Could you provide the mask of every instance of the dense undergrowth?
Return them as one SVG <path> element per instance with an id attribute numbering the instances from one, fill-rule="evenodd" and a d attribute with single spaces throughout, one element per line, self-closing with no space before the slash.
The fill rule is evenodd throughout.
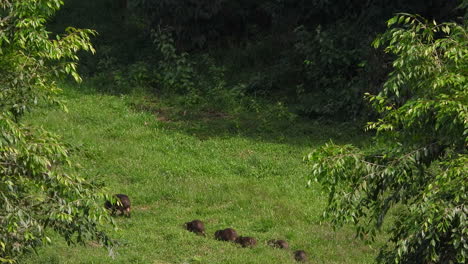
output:
<path id="1" fill-rule="evenodd" d="M 380 90 L 391 68 L 392 57 L 370 47 L 372 40 L 385 30 L 385 21 L 398 12 L 416 13 L 438 21 L 461 21 L 464 9 L 455 9 L 460 2 L 439 0 L 423 1 L 354 1 L 350 0 L 328 1 L 303 1 L 295 0 L 283 1 L 265 0 L 219 1 L 163 0 L 159 1 L 69 0 L 64 7 L 50 23 L 51 30 L 60 32 L 69 25 L 97 30 L 100 35 L 93 41 L 97 51 L 97 56 L 83 55 L 80 70 L 83 75 L 100 79 L 102 84 L 114 83 L 110 87 L 134 87 L 120 84 L 130 81 L 159 90 L 162 71 L 169 68 L 160 66 L 169 60 L 179 67 L 182 85 L 169 85 L 180 93 L 190 89 L 193 93 L 218 87 L 211 85 L 194 86 L 187 76 L 194 73 L 205 77 L 211 75 L 210 64 L 226 71 L 225 85 L 249 94 L 266 98 L 280 98 L 296 114 L 311 117 L 323 117 L 340 121 L 365 118 L 375 115 L 362 96 L 366 91 L 373 94 Z M 154 40 L 168 39 L 169 35 L 173 44 L 161 49 L 161 41 Z M 195 63 L 198 70 L 193 72 L 185 63 Z M 202 97 L 199 93 L 197 98 L 189 97 L 192 103 Z M 175 59 L 171 50 L 182 54 Z M 206 63 L 206 56 L 216 63 Z M 210 93 L 218 93 L 217 88 Z M 167 70 L 163 75 L 168 77 Z"/>

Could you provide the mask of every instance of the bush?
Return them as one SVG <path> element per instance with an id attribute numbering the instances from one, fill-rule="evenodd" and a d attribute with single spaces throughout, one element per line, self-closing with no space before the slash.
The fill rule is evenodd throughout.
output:
<path id="1" fill-rule="evenodd" d="M 306 59 L 303 68 L 303 78 L 297 87 L 298 111 L 310 115 L 342 116 L 346 119 L 354 118 L 363 113 L 364 103 L 362 99 L 362 94 L 370 89 L 371 83 L 365 73 L 366 59 L 370 53 L 368 48 L 370 41 L 357 33 L 359 25 L 350 25 L 346 22 L 337 23 L 327 27 L 317 26 L 314 32 L 310 32 L 304 27 L 300 27 L 295 30 L 297 40 L 295 44 L 295 50 L 300 57 Z"/>
<path id="2" fill-rule="evenodd" d="M 195 72 L 194 65 L 187 52 L 178 53 L 174 43 L 174 41 L 170 32 L 159 29 L 159 30 L 153 32 L 154 44 L 155 42 L 157 50 L 162 56 L 155 73 L 156 78 L 159 88 L 166 92 L 186 93 L 194 93 L 195 85 Z"/>
<path id="3" fill-rule="evenodd" d="M 68 243 L 78 242 L 82 243 L 88 240 L 96 240 L 110 247 L 111 242 L 106 234 L 101 231 L 106 223 L 111 221 L 101 203 L 105 198 L 102 192 L 98 187 L 75 175 L 66 173 L 66 168 L 71 164 L 67 150 L 56 137 L 42 129 L 27 127 L 12 121 L 9 115 L 4 113 L 0 115 L 0 244 L 0 262 L 14 262 L 16 257 L 51 241 L 50 237 L 46 234 L 46 229 L 52 229 L 65 238 Z"/>
<path id="4" fill-rule="evenodd" d="M 224 68 L 217 66 L 212 58 L 208 56 L 200 56 L 196 58 L 185 52 L 179 53 L 176 48 L 170 31 L 166 30 L 157 30 L 153 35 L 157 50 L 161 58 L 158 62 L 154 70 L 152 84 L 158 91 L 166 94 L 179 95 L 183 95 L 183 101 L 182 105 L 186 107 L 210 110 L 225 110 L 229 108 L 233 108 L 244 95 L 243 91 L 245 90 L 244 85 L 237 85 L 232 87 L 228 87 L 225 81 Z"/>
<path id="5" fill-rule="evenodd" d="M 390 239 L 382 249 L 378 258 L 379 263 L 465 263 L 468 255 L 468 207 L 468 182 L 466 178 L 468 156 L 466 151 L 468 124 L 468 109 L 466 105 L 468 94 L 468 35 L 465 27 L 452 23 L 437 24 L 414 15 L 398 15 L 388 21 L 390 29 L 373 42 L 376 47 L 387 44 L 385 51 L 398 56 L 393 63 L 393 71 L 389 76 L 382 91 L 377 95 L 367 95 L 373 107 L 382 116 L 379 120 L 369 123 L 367 128 L 377 130 L 373 148 L 363 150 L 350 145 L 340 146 L 329 144 L 315 151 L 308 156 L 313 165 L 312 169 L 314 178 L 322 184 L 330 195 L 326 214 L 336 226 L 348 222 L 356 224 L 358 236 L 373 238 L 388 216 L 389 212 L 394 208 L 394 224 L 390 231 Z"/>
<path id="6" fill-rule="evenodd" d="M 101 189 L 82 178 L 66 173 L 67 169 L 71 164 L 66 147 L 53 135 L 41 129 L 26 126 L 20 122 L 23 115 L 39 104 L 62 103 L 55 97 L 60 91 L 56 81 L 71 75 L 78 82 L 80 78 L 76 71 L 78 57 L 76 53 L 80 50 L 93 51 L 89 38 L 93 31 L 68 28 L 65 35 L 58 36 L 51 40 L 44 24 L 64 2 L 57 0 L 2 0 L 0 4 L 0 68 L 0 141 L 0 262 L 12 263 L 22 254 L 52 240 L 45 234 L 47 229 L 54 230 L 65 238 L 68 243 L 83 242 L 89 239 L 94 239 L 106 245 L 112 244 L 107 235 L 103 232 L 104 224 L 111 220 L 100 203 L 104 195 Z"/>
<path id="7" fill-rule="evenodd" d="M 3 1 L 0 5 L 0 11 L 7 14 L 0 24 L 0 74 L 2 78 L 0 82 L 2 89 L 0 93 L 0 112 L 8 111 L 18 118 L 41 101 L 59 103 L 54 96 L 60 91 L 55 82 L 57 78 L 70 75 L 77 81 L 81 80 L 76 71 L 78 58 L 76 54 L 78 50 L 94 51 L 90 43 L 89 36 L 95 33 L 90 30 L 79 30 L 70 27 L 66 29 L 67 34 L 60 36 L 53 40 L 49 40 L 49 36 L 44 26 L 46 19 L 52 15 L 60 6 L 62 2 L 54 0 L 36 3 L 38 1 Z"/>

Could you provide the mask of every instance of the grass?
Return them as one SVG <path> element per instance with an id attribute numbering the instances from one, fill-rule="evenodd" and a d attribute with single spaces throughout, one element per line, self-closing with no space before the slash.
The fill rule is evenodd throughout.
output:
<path id="1" fill-rule="evenodd" d="M 354 232 L 349 228 L 340 229 L 336 232 L 327 224 L 319 220 L 327 198 L 315 183 L 308 185 L 309 168 L 301 160 L 313 148 L 331 139 L 340 142 L 359 142 L 361 136 L 353 130 L 338 126 L 297 120 L 276 128 L 273 120 L 256 121 L 256 115 L 237 117 L 216 113 L 192 113 L 186 109 L 173 108 L 166 100 L 141 94 L 121 96 L 101 94 L 88 89 L 81 90 L 68 87 L 65 93 L 69 113 L 47 108 L 28 117 L 28 122 L 42 126 L 62 136 L 64 140 L 79 148 L 72 158 L 83 167 L 77 173 L 106 184 L 112 192 L 128 194 L 133 201 L 132 218 L 117 217 L 118 229 L 110 232 L 121 244 L 115 251 L 114 257 L 110 257 L 106 250 L 91 242 L 86 246 L 67 246 L 58 236 L 53 244 L 40 249 L 37 255 L 26 256 L 20 263 L 252 263 L 293 263 L 292 250 L 301 249 L 307 251 L 311 263 L 372 263 L 377 251 L 354 237 Z M 235 228 L 240 235 L 256 237 L 260 244 L 254 248 L 241 248 L 234 244 L 213 240 L 214 231 L 227 227 Z M 184 230 L 183 223 L 195 219 L 203 220 L 207 228 L 207 237 L 197 236 Z M 291 250 L 274 249 L 266 245 L 266 241 L 273 238 L 285 239 L 290 243 Z"/>

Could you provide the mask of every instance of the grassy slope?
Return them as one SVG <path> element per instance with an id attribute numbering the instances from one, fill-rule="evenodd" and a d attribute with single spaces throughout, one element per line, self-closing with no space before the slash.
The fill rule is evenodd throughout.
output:
<path id="1" fill-rule="evenodd" d="M 191 118 L 174 120 L 149 112 L 136 110 L 131 105 L 135 97 L 123 97 L 81 92 L 68 88 L 66 96 L 69 113 L 53 110 L 45 110 L 29 118 L 30 122 L 41 125 L 63 136 L 66 141 L 81 148 L 73 158 L 83 166 L 79 173 L 104 182 L 115 193 L 126 193 L 131 197 L 133 204 L 133 216 L 129 219 L 117 217 L 119 229 L 111 234 L 123 243 L 117 250 L 115 259 L 108 257 L 107 251 L 94 245 L 68 247 L 59 239 L 52 245 L 41 249 L 38 256 L 30 256 L 21 262 L 28 263 L 294 263 L 291 252 L 268 247 L 264 242 L 273 238 L 282 238 L 288 240 L 292 249 L 305 249 L 313 263 L 371 263 L 376 251 L 354 238 L 351 229 L 342 229 L 335 233 L 327 224 L 320 224 L 320 217 L 326 198 L 316 185 L 306 188 L 308 169 L 301 159 L 311 148 L 332 138 L 339 141 L 347 141 L 348 135 L 338 136 L 340 128 L 321 126 L 308 127 L 300 122 L 281 131 L 263 132 L 259 129 L 250 134 L 248 127 L 236 126 L 221 117 L 215 120 Z M 212 236 L 215 230 L 232 226 L 242 235 L 255 236 L 260 244 L 254 249 L 244 249 L 230 243 L 215 241 Z M 206 222 L 208 237 L 199 237 L 182 229 L 183 223 L 193 219 L 202 219 Z"/>

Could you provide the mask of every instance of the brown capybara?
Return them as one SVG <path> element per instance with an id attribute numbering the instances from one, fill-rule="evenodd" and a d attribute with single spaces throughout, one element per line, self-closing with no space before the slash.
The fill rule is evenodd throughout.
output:
<path id="1" fill-rule="evenodd" d="M 256 239 L 252 237 L 246 237 L 240 236 L 234 241 L 237 243 L 241 245 L 243 246 L 241 247 L 252 247 L 256 245 L 257 243 Z"/>
<path id="2" fill-rule="evenodd" d="M 294 252 L 294 257 L 296 261 L 303 262 L 307 261 L 307 256 L 305 252 L 306 251 L 300 250 L 298 250 Z"/>
<path id="3" fill-rule="evenodd" d="M 268 242 L 268 246 L 269 245 L 276 248 L 284 249 L 288 249 L 289 247 L 288 243 L 284 240 L 269 240 Z"/>
<path id="4" fill-rule="evenodd" d="M 204 224 L 202 221 L 198 220 L 193 220 L 193 221 L 185 223 L 185 226 L 188 231 L 196 233 L 196 234 L 205 236 L 205 229 Z"/>
<path id="5" fill-rule="evenodd" d="M 112 203 L 111 201 L 106 201 L 105 204 L 105 208 L 111 210 L 113 216 L 117 212 L 115 211 L 120 211 L 121 215 L 124 215 L 130 218 L 131 204 L 130 200 L 128 196 L 124 194 L 117 194 L 115 195 L 116 201 L 116 203 Z"/>
<path id="6" fill-rule="evenodd" d="M 215 232 L 215 239 L 223 241 L 230 241 L 234 242 L 237 238 L 238 237 L 237 232 L 233 229 L 231 228 L 227 228 L 223 230 L 219 230 Z"/>

